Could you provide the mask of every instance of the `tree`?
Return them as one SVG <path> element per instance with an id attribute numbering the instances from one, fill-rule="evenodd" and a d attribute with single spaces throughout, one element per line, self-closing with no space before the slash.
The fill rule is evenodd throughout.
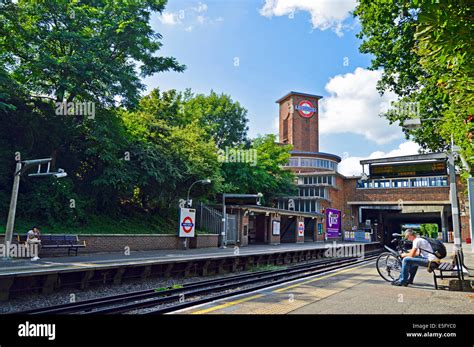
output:
<path id="1" fill-rule="evenodd" d="M 276 197 L 286 195 L 295 191 L 294 179 L 294 174 L 282 167 L 288 162 L 290 155 L 291 145 L 283 145 L 276 143 L 276 135 L 266 135 L 254 139 L 250 147 L 246 147 L 242 146 L 239 150 L 256 151 L 252 156 L 256 155 L 255 162 L 223 162 L 222 167 L 224 181 L 223 192 L 246 193 L 263 193 L 265 204 L 271 204 Z"/>
<path id="2" fill-rule="evenodd" d="M 406 134 L 412 134 L 417 142 L 425 149 L 436 151 L 446 149 L 453 133 L 455 144 L 462 146 L 462 153 L 472 165 L 472 142 L 467 139 L 470 127 L 468 119 L 472 112 L 472 68 L 468 59 L 472 54 L 472 28 L 469 15 L 472 10 L 472 4 L 463 0 L 453 2 L 449 1 L 434 2 L 430 0 L 397 1 L 369 0 L 360 0 L 354 14 L 360 19 L 362 30 L 358 35 L 363 41 L 360 47 L 361 53 L 369 53 L 373 55 L 371 69 L 383 69 L 383 75 L 377 86 L 381 93 L 390 90 L 394 91 L 403 103 L 416 103 L 420 112 L 415 116 L 421 118 L 441 118 L 441 120 L 424 121 L 422 129 L 410 132 L 405 130 Z M 405 112 L 392 112 L 384 114 L 391 122 L 402 121 L 415 115 Z"/>
<path id="3" fill-rule="evenodd" d="M 199 123 L 216 143 L 221 150 L 230 147 L 239 146 L 247 141 L 248 122 L 247 115 L 247 110 L 241 106 L 239 102 L 234 102 L 229 95 L 221 94 L 219 95 L 212 90 L 209 96 L 199 94 L 192 97 L 185 105 L 185 109 L 186 119 L 198 119 Z"/>
<path id="4" fill-rule="evenodd" d="M 118 97 L 127 105 L 135 105 L 144 86 L 139 77 L 145 77 L 161 71 L 183 71 L 185 67 L 177 62 L 175 58 L 155 56 L 161 45 L 161 35 L 153 31 L 149 23 L 151 11 L 162 12 L 167 0 L 142 0 L 128 1 L 102 0 L 98 1 L 34 0 L 19 0 L 17 3 L 10 2 L 3 6 L 0 16 L 0 66 L 8 70 L 12 78 L 33 94 L 40 97 L 51 97 L 57 101 L 71 101 L 77 98 L 83 100 L 93 100 L 104 105 L 113 105 Z"/>

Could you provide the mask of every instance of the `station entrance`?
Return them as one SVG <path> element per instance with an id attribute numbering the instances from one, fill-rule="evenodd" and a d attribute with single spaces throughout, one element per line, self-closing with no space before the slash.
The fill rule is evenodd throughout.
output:
<path id="1" fill-rule="evenodd" d="M 372 206 L 360 207 L 362 224 L 365 228 L 370 229 L 373 234 L 373 240 L 378 241 L 384 244 L 389 244 L 392 240 L 392 233 L 402 233 L 404 226 L 409 225 L 436 224 L 440 238 L 445 232 L 451 228 L 451 222 L 448 210 L 448 206 L 439 205 L 429 206 L 423 206 L 409 206 L 402 208 L 395 206 Z"/>

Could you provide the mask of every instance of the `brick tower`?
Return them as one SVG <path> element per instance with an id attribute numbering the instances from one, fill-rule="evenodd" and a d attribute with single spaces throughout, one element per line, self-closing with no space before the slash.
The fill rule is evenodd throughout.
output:
<path id="1" fill-rule="evenodd" d="M 319 152 L 319 109 L 318 102 L 322 97 L 320 96 L 296 92 L 291 92 L 276 101 L 280 105 L 279 112 L 279 125 L 280 143 L 292 144 L 294 151 L 305 152 Z"/>

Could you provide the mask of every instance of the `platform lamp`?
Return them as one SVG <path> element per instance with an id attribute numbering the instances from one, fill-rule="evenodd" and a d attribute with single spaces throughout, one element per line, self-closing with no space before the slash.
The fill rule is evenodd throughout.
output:
<path id="1" fill-rule="evenodd" d="M 186 203 L 187 207 L 191 207 L 192 205 L 192 200 L 190 200 L 190 193 L 191 189 L 195 184 L 199 183 L 204 185 L 212 183 L 210 179 L 204 179 L 202 180 L 198 180 L 192 183 L 188 190 L 187 195 Z"/>
<path id="2" fill-rule="evenodd" d="M 67 173 L 62 169 L 60 169 L 56 172 L 51 172 L 50 170 L 52 158 L 47 158 L 43 159 L 27 160 L 21 161 L 17 161 L 14 175 L 13 186 L 7 222 L 5 234 L 5 240 L 4 240 L 6 249 L 8 249 L 12 241 L 17 204 L 20 182 L 20 178 L 32 167 L 38 165 L 37 172 L 35 173 L 28 174 L 28 177 L 47 177 L 62 178 L 67 176 Z M 42 172 L 42 166 L 43 164 L 47 165 L 46 170 Z"/>
<path id="3" fill-rule="evenodd" d="M 452 133 L 451 135 L 451 142 L 449 146 L 450 150 L 446 152 L 448 159 L 448 163 L 450 187 L 450 198 L 452 210 L 453 227 L 454 239 L 454 248 L 458 250 L 462 250 L 461 234 L 460 230 L 459 213 L 459 207 L 457 195 L 456 179 L 455 166 L 455 158 L 458 154 L 460 147 L 454 145 L 454 138 Z M 422 124 L 422 121 L 429 120 L 433 120 L 438 121 L 443 119 L 441 118 L 416 118 L 412 119 L 408 119 L 403 122 L 401 126 L 409 130 L 415 130 L 420 128 Z M 472 210 L 470 210 L 471 214 L 472 219 Z M 471 236 L 473 232 L 471 228 Z M 472 209 L 471 205 L 469 209 Z"/>

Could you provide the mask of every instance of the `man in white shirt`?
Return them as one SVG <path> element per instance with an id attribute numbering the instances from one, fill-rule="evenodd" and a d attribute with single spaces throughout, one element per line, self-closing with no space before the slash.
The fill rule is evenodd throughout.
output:
<path id="1" fill-rule="evenodd" d="M 421 237 L 417 237 L 415 233 L 412 229 L 407 229 L 405 233 L 406 238 L 412 242 L 412 248 L 409 252 L 401 254 L 402 259 L 403 258 L 400 278 L 392 283 L 392 285 L 401 286 L 407 286 L 408 284 L 412 284 L 418 268 L 418 266 L 428 267 L 431 261 L 436 261 L 437 259 L 429 242 Z"/>
<path id="2" fill-rule="evenodd" d="M 27 238 L 26 242 L 29 247 L 30 245 L 32 249 L 36 251 L 36 253 L 32 259 L 30 260 L 32 261 L 36 261 L 40 259 L 38 256 L 39 252 L 40 247 L 41 249 L 40 231 L 38 227 L 34 226 L 31 230 L 29 230 L 27 234 Z"/>

